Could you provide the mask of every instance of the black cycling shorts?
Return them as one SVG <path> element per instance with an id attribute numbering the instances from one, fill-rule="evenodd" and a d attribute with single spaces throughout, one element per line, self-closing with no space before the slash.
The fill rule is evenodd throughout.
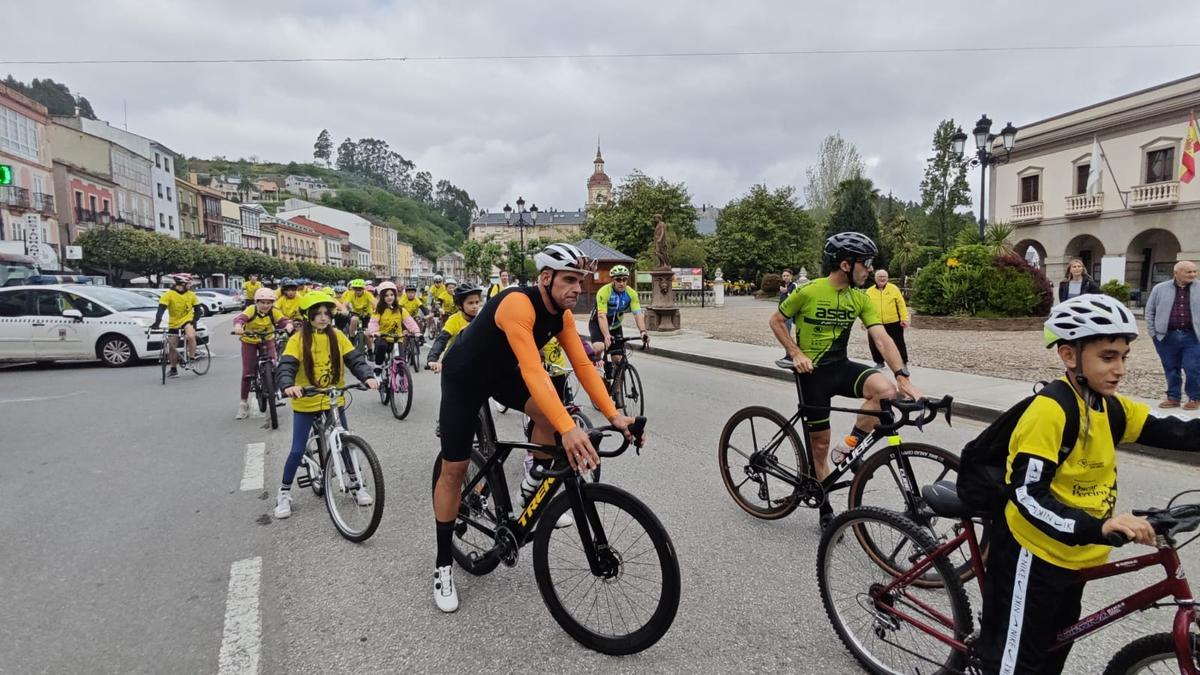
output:
<path id="1" fill-rule="evenodd" d="M 439 414 L 439 422 L 441 438 L 441 458 L 447 461 L 464 461 L 469 460 L 475 434 L 478 429 L 480 408 L 491 398 L 511 409 L 522 412 L 530 398 L 530 394 L 518 370 L 514 369 L 508 373 L 490 373 L 486 380 L 477 378 L 461 379 L 442 374 L 442 395 Z"/>
<path id="2" fill-rule="evenodd" d="M 592 343 L 604 343 L 604 338 L 596 318 L 592 317 L 589 321 L 588 325 L 589 331 L 589 336 Z M 623 327 L 620 323 L 614 326 L 610 325 L 610 335 L 615 338 L 623 337 Z M 610 354 L 620 354 L 624 353 L 624 345 L 616 346 L 609 350 Z"/>
<path id="3" fill-rule="evenodd" d="M 803 403 L 810 406 L 829 407 L 835 395 L 861 399 L 865 383 L 871 374 L 880 372 L 871 366 L 845 360 L 816 367 L 812 373 L 799 375 L 801 390 L 804 398 Z M 830 416 L 827 411 L 813 410 L 806 412 L 805 424 L 810 432 L 823 431 L 830 429 Z"/>

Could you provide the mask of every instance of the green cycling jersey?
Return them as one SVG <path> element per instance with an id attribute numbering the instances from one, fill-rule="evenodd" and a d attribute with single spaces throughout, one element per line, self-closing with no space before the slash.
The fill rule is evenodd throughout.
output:
<path id="1" fill-rule="evenodd" d="M 864 291 L 852 288 L 837 290 L 827 278 L 820 278 L 797 288 L 780 303 L 779 310 L 783 315 L 795 321 L 795 332 L 797 344 L 806 356 L 813 361 L 814 367 L 847 360 L 847 344 L 854 321 L 859 318 L 866 328 L 881 324 L 878 308 L 871 302 Z"/>

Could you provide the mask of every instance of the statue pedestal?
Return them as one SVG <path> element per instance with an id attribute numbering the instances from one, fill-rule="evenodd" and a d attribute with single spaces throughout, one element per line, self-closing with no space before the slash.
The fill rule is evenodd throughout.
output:
<path id="1" fill-rule="evenodd" d="M 674 295 L 672 284 L 674 273 L 669 269 L 660 269 L 649 272 L 652 278 L 650 306 L 647 311 L 648 316 L 647 327 L 649 331 L 675 331 L 680 329 L 680 316 L 678 308 L 674 304 Z"/>

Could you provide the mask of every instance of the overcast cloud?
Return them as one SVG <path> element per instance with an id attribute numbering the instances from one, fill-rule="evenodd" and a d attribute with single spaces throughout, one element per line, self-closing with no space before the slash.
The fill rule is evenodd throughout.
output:
<path id="1" fill-rule="evenodd" d="M 581 207 L 598 135 L 614 182 L 635 168 L 687 184 L 695 201 L 723 205 L 755 183 L 802 186 L 822 136 L 837 131 L 857 145 L 878 188 L 915 200 L 933 129 L 942 118 L 954 117 L 967 131 L 983 111 L 998 123 L 1024 123 L 1196 72 L 1200 49 L 610 59 L 271 64 L 0 66 L 18 78 L 53 77 L 90 99 L 98 115 L 119 126 L 126 102 L 129 128 L 187 155 L 308 161 L 318 132 L 327 127 L 338 144 L 345 137 L 380 137 L 423 169 L 466 188 L 482 207 L 496 209 L 520 195 L 544 208 Z M 0 48 L 0 59 L 130 59 L 569 54 L 997 46 L 1104 45 L 1188 42 L 1200 12 L 1187 2 L 1149 8 L 1125 2 L 1058 3 L 862 2 L 697 3 L 678 0 L 573 3 L 389 2 L 354 0 L 273 2 L 100 0 L 88 3 L 20 0 Z"/>

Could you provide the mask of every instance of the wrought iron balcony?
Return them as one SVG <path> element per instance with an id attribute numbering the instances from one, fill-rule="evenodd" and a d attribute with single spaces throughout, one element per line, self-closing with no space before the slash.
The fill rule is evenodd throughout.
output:
<path id="1" fill-rule="evenodd" d="M 30 190 L 13 185 L 8 186 L 0 186 L 0 203 L 11 208 L 27 209 L 31 208 Z"/>
<path id="2" fill-rule="evenodd" d="M 32 198 L 32 203 L 33 207 L 45 215 L 52 216 L 56 213 L 54 197 L 53 195 L 42 193 L 33 193 Z"/>
<path id="3" fill-rule="evenodd" d="M 75 211 L 76 213 L 76 222 L 97 222 L 97 216 L 96 212 L 91 210 L 80 207 L 76 207 Z"/>

